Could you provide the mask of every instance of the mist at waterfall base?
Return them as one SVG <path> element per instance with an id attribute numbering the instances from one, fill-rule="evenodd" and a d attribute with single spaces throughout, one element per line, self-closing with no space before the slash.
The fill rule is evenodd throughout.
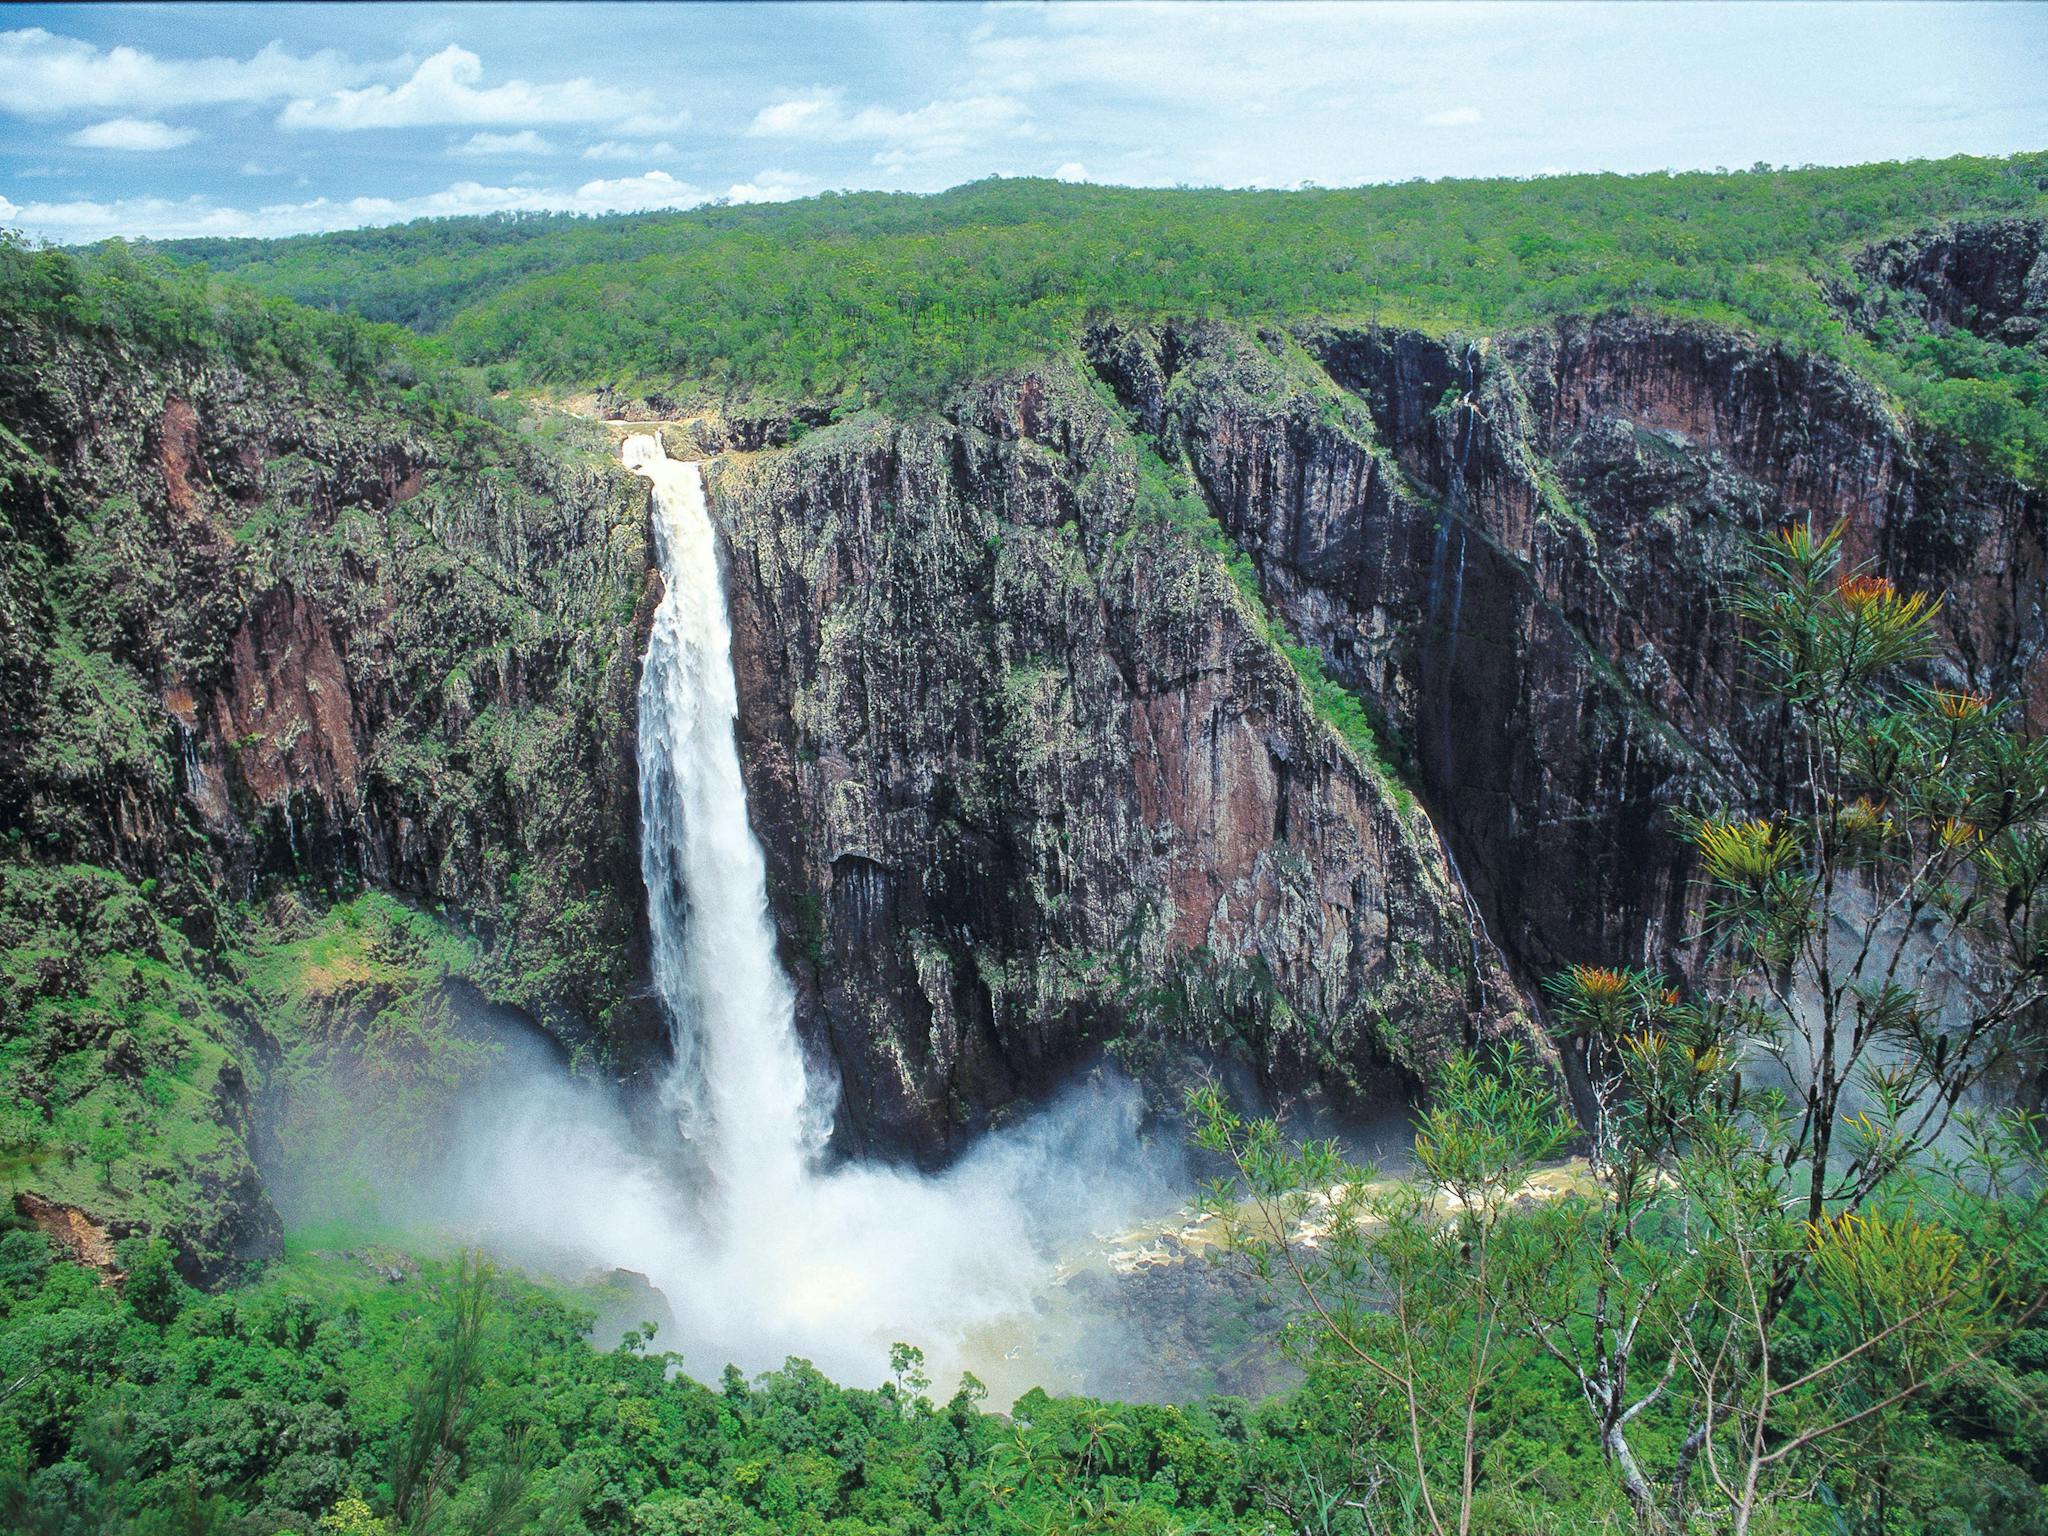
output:
<path id="1" fill-rule="evenodd" d="M 616 1269 L 647 1277 L 669 1315 L 642 1292 L 619 1301 L 615 1323 L 660 1322 L 654 1347 L 679 1351 L 690 1374 L 713 1380 L 728 1361 L 751 1374 L 801 1356 L 843 1383 L 874 1384 L 887 1379 L 890 1344 L 907 1340 L 927 1351 L 929 1375 L 943 1393 L 965 1369 L 986 1381 L 998 1406 L 1032 1385 L 1078 1391 L 1098 1360 L 1131 1347 L 1118 1316 L 1072 1304 L 1051 1286 L 1061 1259 L 1132 1223 L 1175 1207 L 1188 1190 L 1176 1151 L 1142 1142 L 1137 1093 L 1115 1079 L 1086 1082 L 1025 1122 L 987 1137 L 936 1176 L 881 1164 L 847 1163 L 721 1209 L 690 1176 L 688 1150 L 649 1144 L 646 1118 L 628 1114 L 605 1087 L 568 1076 L 548 1051 L 514 1042 L 467 1096 L 446 1162 L 407 1202 L 407 1215 L 529 1268 L 575 1280 Z M 601 1346 L 616 1343 L 620 1327 L 604 1324 L 594 1336 Z"/>
<path id="2" fill-rule="evenodd" d="M 801 1356 L 844 1383 L 885 1381 L 893 1342 L 918 1344 L 938 1392 L 972 1369 L 1001 1406 L 1032 1385 L 1079 1391 L 1096 1361 L 1135 1349 L 1101 1290 L 1064 1286 L 1066 1260 L 1131 1224 L 1172 1218 L 1192 1186 L 1176 1134 L 1145 1138 L 1137 1090 L 1100 1070 L 1031 1118 L 989 1135 L 939 1175 L 873 1163 L 822 1164 L 837 1084 L 803 1058 L 767 908 L 763 857 L 751 831 L 734 737 L 736 694 L 716 543 L 696 465 L 668 460 L 656 437 L 628 437 L 623 460 L 652 483 L 656 545 L 666 592 L 654 618 L 639 699 L 642 833 L 654 986 L 671 1027 L 675 1062 L 655 1103 L 629 1114 L 607 1088 L 574 1078 L 551 1048 L 495 1030 L 496 1063 L 460 1091 L 436 1167 L 384 1202 L 384 1218 L 470 1240 L 516 1263 L 576 1279 L 617 1269 L 638 1274 L 660 1292 L 670 1318 L 642 1291 L 640 1317 L 663 1323 L 653 1347 L 678 1351 L 691 1374 L 713 1380 L 728 1361 L 752 1374 Z"/>

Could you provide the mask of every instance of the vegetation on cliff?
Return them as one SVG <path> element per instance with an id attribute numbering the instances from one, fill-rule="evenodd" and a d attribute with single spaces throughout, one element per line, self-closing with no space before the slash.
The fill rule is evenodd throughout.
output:
<path id="1" fill-rule="evenodd" d="M 276 1222 L 248 1154 L 264 1094 L 280 1103 L 319 998 L 274 999 L 262 979 L 276 952 L 327 924 L 421 980 L 403 987 L 374 966 L 335 978 L 337 1030 L 398 1015 L 430 1022 L 448 976 L 461 974 L 591 1051 L 621 1036 L 633 927 L 630 827 L 607 815 L 606 744 L 629 727 L 632 614 L 641 583 L 638 508 L 607 464 L 473 415 L 461 382 L 393 328 L 315 312 L 109 247 L 84 258 L 0 242 L 0 848 L 0 1148 L 6 1188 L 88 1211 L 117 1237 L 133 1226 L 170 1239 L 188 1273 L 219 1280 L 277 1245 Z M 376 887 L 449 908 L 406 918 L 441 933 L 403 959 Z"/>

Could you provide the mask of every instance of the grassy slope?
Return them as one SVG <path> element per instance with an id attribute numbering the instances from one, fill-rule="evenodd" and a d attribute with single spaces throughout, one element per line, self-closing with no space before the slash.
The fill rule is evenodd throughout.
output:
<path id="1" fill-rule="evenodd" d="M 266 903 L 216 909 L 229 947 L 208 953 L 187 940 L 160 901 L 160 884 L 89 866 L 42 868 L 18 864 L 0 868 L 0 1007 L 13 1023 L 0 1037 L 0 1191 L 23 1189 L 176 1238 L 218 1264 L 228 1257 L 210 1246 L 251 1153 L 241 1123 L 220 1108 L 239 1081 L 268 1099 L 264 1115 L 275 1146 L 295 1164 L 319 1164 L 331 1178 L 330 1206 L 372 1212 L 376 1179 L 430 1155 L 441 1119 L 462 1078 L 488 1064 L 494 1050 L 451 1005 L 450 983 L 482 974 L 485 959 L 476 941 L 433 916 L 374 892 L 322 909 L 283 892 Z"/>

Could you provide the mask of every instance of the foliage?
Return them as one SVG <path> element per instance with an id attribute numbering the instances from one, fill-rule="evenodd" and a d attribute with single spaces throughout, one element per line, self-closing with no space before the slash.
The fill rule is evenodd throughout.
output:
<path id="1" fill-rule="evenodd" d="M 462 361 L 493 365 L 503 381 L 878 401 L 908 409 L 940 403 L 957 382 L 1061 348 L 1091 312 L 1278 322 L 1342 319 L 1483 332 L 1607 309 L 1644 310 L 1743 326 L 1855 363 L 1935 424 L 2024 476 L 2047 467 L 2039 356 L 1894 317 L 1868 337 L 1846 325 L 1835 300 L 1862 287 L 1848 257 L 1863 244 L 1940 219 L 2043 211 L 2048 155 L 1819 169 L 1462 181 L 1290 192 L 1090 187 L 1027 179 L 982 181 L 938 195 L 840 194 L 781 205 L 591 219 L 498 217 L 439 221 L 278 241 L 190 241 L 167 248 L 278 294 L 435 331 Z"/>
<path id="2" fill-rule="evenodd" d="M 1541 1129 L 1556 1103 L 1527 1062 L 1461 1063 L 1443 1078 L 1417 1143 L 1419 1190 L 1395 1197 L 1318 1145 L 1291 1152 L 1271 1122 L 1240 1122 L 1211 1094 L 1193 1102 L 1202 1138 L 1229 1172 L 1209 1193 L 1239 1258 L 1300 1293 L 1307 1350 L 1361 1363 L 1402 1406 L 1410 1449 L 1404 1465 L 1378 1444 L 1355 1463 L 1371 1529 L 1467 1529 L 1485 1503 L 1515 1427 L 1480 1406 L 1523 1389 L 1578 1398 L 1577 1438 L 1597 1455 L 1629 1524 L 1655 1531 L 1800 1529 L 1791 1512 L 1820 1496 L 1844 1530 L 1879 1532 L 1964 1521 L 2033 1481 L 2016 1529 L 2043 1518 L 2038 1339 L 2048 1280 L 2048 1170 L 2040 1121 L 1965 1108 L 2048 994 L 2048 745 L 2014 732 L 1990 700 L 1925 681 L 1935 603 L 1841 564 L 1840 533 L 1793 529 L 1759 544 L 1755 579 L 1738 595 L 1762 682 L 1786 708 L 1789 802 L 1773 814 L 1682 817 L 1700 858 L 1705 957 L 1688 991 L 1644 971 L 1583 963 L 1552 979 L 1554 1008 L 1585 1089 L 1591 1140 L 1585 1181 L 1551 1199 L 1515 1205 L 1550 1149 Z M 2015 1405 L 1996 1431 L 1958 1417 L 1988 1399 Z M 1986 1443 L 2010 1459 L 2017 1481 L 1999 1483 Z"/>
<path id="3" fill-rule="evenodd" d="M 8 1190 L 31 1186 L 47 1197 L 98 1210 L 119 1209 L 157 1232 L 173 1233 L 203 1263 L 220 1258 L 219 1194 L 247 1166 L 246 1151 L 215 1110 L 242 1070 L 241 993 L 182 933 L 143 883 L 95 866 L 36 867 L 0 865 L 0 1014 L 9 1024 L 0 1037 L 0 1163 Z"/>
<path id="4" fill-rule="evenodd" d="M 1392 1416 L 1393 1434 L 1359 1449 L 1347 1471 L 1347 1497 L 1372 1529 L 1470 1530 L 1482 1503 L 1480 1460 L 1484 1405 L 1504 1380 L 1527 1368 L 1533 1347 L 1513 1326 L 1507 1303 L 1556 1257 L 1528 1240 L 1526 1227 L 1511 1218 L 1537 1166 L 1557 1155 L 1574 1131 L 1541 1066 L 1512 1046 L 1490 1070 L 1468 1055 L 1454 1058 L 1417 1128 L 1413 1176 L 1390 1180 L 1344 1160 L 1333 1141 L 1289 1147 L 1272 1120 L 1246 1120 L 1231 1111 L 1213 1085 L 1196 1091 L 1189 1100 L 1200 1146 L 1222 1160 L 1230 1174 L 1206 1186 L 1201 1206 L 1220 1223 L 1227 1250 L 1263 1281 L 1291 1286 L 1305 1305 L 1290 1328 L 1289 1345 L 1306 1362 L 1360 1372 Z"/>
<path id="5" fill-rule="evenodd" d="M 39 1233 L 0 1230 L 0 1524 L 30 1536 L 169 1531 L 162 1512 L 183 1510 L 181 1532 L 500 1533 L 812 1532 L 837 1536 L 955 1532 L 1259 1532 L 1273 1529 L 1270 1508 L 1308 1503 L 1328 1425 L 1344 1426 L 1354 1411 L 1343 1392 L 1318 1386 L 1259 1410 L 1229 1397 L 1177 1408 L 1026 1396 L 1007 1419 L 983 1412 L 972 1380 L 943 1404 L 922 1395 L 915 1349 L 899 1345 L 897 1381 L 872 1390 L 836 1386 L 800 1360 L 750 1381 L 731 1369 L 715 1387 L 678 1373 L 676 1356 L 634 1348 L 604 1354 L 583 1340 L 591 1316 L 570 1296 L 460 1257 L 393 1284 L 350 1257 L 300 1257 L 234 1293 L 190 1301 L 167 1325 L 148 1322 L 80 1269 L 52 1263 Z"/>
<path id="6" fill-rule="evenodd" d="M 155 1324 L 166 1325 L 173 1321 L 184 1304 L 185 1289 L 173 1266 L 171 1248 L 167 1242 L 160 1238 L 147 1243 L 140 1256 L 129 1265 L 123 1285 L 123 1298 L 139 1318 Z"/>
<path id="7" fill-rule="evenodd" d="M 308 307 L 262 294 L 244 283 L 216 279 L 204 267 L 166 262 L 115 239 L 81 253 L 32 248 L 10 232 L 0 231 L 0 335 L 37 328 L 93 335 L 160 360 L 230 361 L 260 377 L 290 379 L 320 394 L 362 399 L 394 393 L 423 419 L 445 418 L 450 412 L 488 413 L 488 400 L 443 360 L 443 354 L 402 327 Z"/>
<path id="8" fill-rule="evenodd" d="M 628 1006 L 632 908 L 589 870 L 630 867 L 630 830 L 603 815 L 608 785 L 586 767 L 629 703 L 630 638 L 615 616 L 639 589 L 639 502 L 591 472 L 575 442 L 541 446 L 470 415 L 458 381 L 413 369 L 414 344 L 391 329 L 313 312 L 113 246 L 77 255 L 0 247 L 0 786 L 0 1164 L 8 1195 L 24 1188 L 173 1241 L 186 1272 L 218 1276 L 264 1221 L 264 1189 L 248 1159 L 249 1106 L 264 1091 L 272 1129 L 368 1184 L 358 1147 L 415 1151 L 452 1081 L 477 1063 L 463 1023 L 489 996 L 517 1003 L 570 1038 Z M 265 728 L 230 738 L 236 635 L 262 631 L 261 615 L 305 603 L 340 634 L 344 783 L 322 784 L 292 742 L 320 725 L 315 699 L 337 679 L 309 675 L 301 699 L 244 673 Z M 434 866 L 407 883 L 463 900 L 462 923 L 362 892 L 376 829 L 410 823 Z M 175 403 L 196 419 L 189 506 L 177 506 L 160 450 Z M 375 1090 L 350 1124 L 333 1112 L 344 1095 L 298 1092 L 370 1059 Z"/>

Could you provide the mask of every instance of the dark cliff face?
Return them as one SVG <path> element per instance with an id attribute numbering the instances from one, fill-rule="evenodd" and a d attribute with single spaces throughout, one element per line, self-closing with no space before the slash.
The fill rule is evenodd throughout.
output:
<path id="1" fill-rule="evenodd" d="M 1300 681 L 1214 553 L 1145 503 L 1134 442 L 1117 414 L 1077 375 L 1049 370 L 987 386 L 959 402 L 955 420 L 913 427 L 865 419 L 812 435 L 792 450 L 716 465 L 711 494 L 726 539 L 749 795 L 812 1036 L 841 1066 L 849 1138 L 937 1153 L 1011 1099 L 1044 1091 L 1100 1042 L 1249 1058 L 1274 1085 L 1387 1097 L 1459 1043 L 1527 1029 L 1525 1006 L 1469 914 L 1426 814 L 1315 717 Z"/>
<path id="2" fill-rule="evenodd" d="M 643 500 L 624 474 L 478 427 L 439 432 L 369 404 L 343 405 L 257 383 L 232 369 L 146 369 L 110 352 L 54 341 L 9 376 L 9 428 L 51 471 L 10 496 L 10 532 L 47 573 L 41 589 L 10 592 L 10 697 L 17 725 L 0 745 L 0 820 L 45 857 L 100 862 L 142 877 L 166 877 L 197 856 L 237 895 L 275 874 L 343 889 L 368 883 L 447 903 L 516 947 L 580 901 L 602 947 L 630 949 L 638 909 L 632 765 L 635 615 L 647 585 Z M 626 986 L 631 960 L 600 976 L 555 975 L 526 999 L 569 1035 L 588 1034 Z"/>
<path id="3" fill-rule="evenodd" d="M 1941 329 L 1960 328 L 1991 341 L 2048 350 L 2048 225 L 2039 220 L 2008 218 L 1952 223 L 1872 246 L 1855 260 L 1854 270 L 1869 286 L 1864 295 L 1845 304 L 1867 329 L 1893 315 L 1910 316 Z"/>
<path id="4" fill-rule="evenodd" d="M 1743 803 L 1783 785 L 1779 725 L 1744 686 L 1741 650 L 1723 605 L 1741 572 L 1745 537 L 1797 518 L 1848 522 L 1850 551 L 1904 584 L 1943 592 L 1953 680 L 2023 699 L 2037 726 L 2044 710 L 2043 502 L 1907 431 L 1866 387 L 1834 368 L 1705 328 L 1616 319 L 1455 345 L 1404 332 L 1327 330 L 1253 338 L 1222 330 L 1099 330 L 1089 341 L 1095 366 L 1158 431 L 1184 449 L 1234 538 L 1254 557 L 1269 601 L 1406 736 L 1424 795 L 1501 943 L 1525 981 L 1564 963 L 1615 959 L 1684 966 L 1689 862 L 1665 815 L 1678 802 Z"/>
<path id="5" fill-rule="evenodd" d="M 1121 1035 L 1250 1058 L 1275 1088 L 1377 1093 L 1473 1034 L 1522 1030 L 1540 977 L 1581 960 L 1686 968 L 1693 923 L 1690 856 L 1668 815 L 1674 806 L 1767 804 L 1786 789 L 1780 720 L 1755 697 L 1726 607 L 1752 535 L 1798 518 L 1848 522 L 1850 551 L 1904 584 L 1944 592 L 1949 681 L 2020 698 L 2037 726 L 2047 705 L 2042 500 L 1908 429 L 1865 384 L 1829 365 L 1708 328 L 1617 318 L 1462 344 L 1391 330 L 1099 326 L 1084 339 L 1085 362 L 1115 403 L 1052 368 L 969 394 L 940 425 L 848 423 L 781 451 L 727 457 L 711 483 L 730 551 L 745 764 L 816 1049 L 841 1063 L 853 1136 L 935 1150 L 1007 1098 L 1039 1091 L 1098 1040 Z M 1422 804 L 1321 730 L 1277 644 L 1292 633 L 1364 700 Z M 1201 538 L 1145 512 L 1143 444 L 1187 465 L 1231 542 L 1253 560 L 1261 603 L 1245 604 Z"/>

